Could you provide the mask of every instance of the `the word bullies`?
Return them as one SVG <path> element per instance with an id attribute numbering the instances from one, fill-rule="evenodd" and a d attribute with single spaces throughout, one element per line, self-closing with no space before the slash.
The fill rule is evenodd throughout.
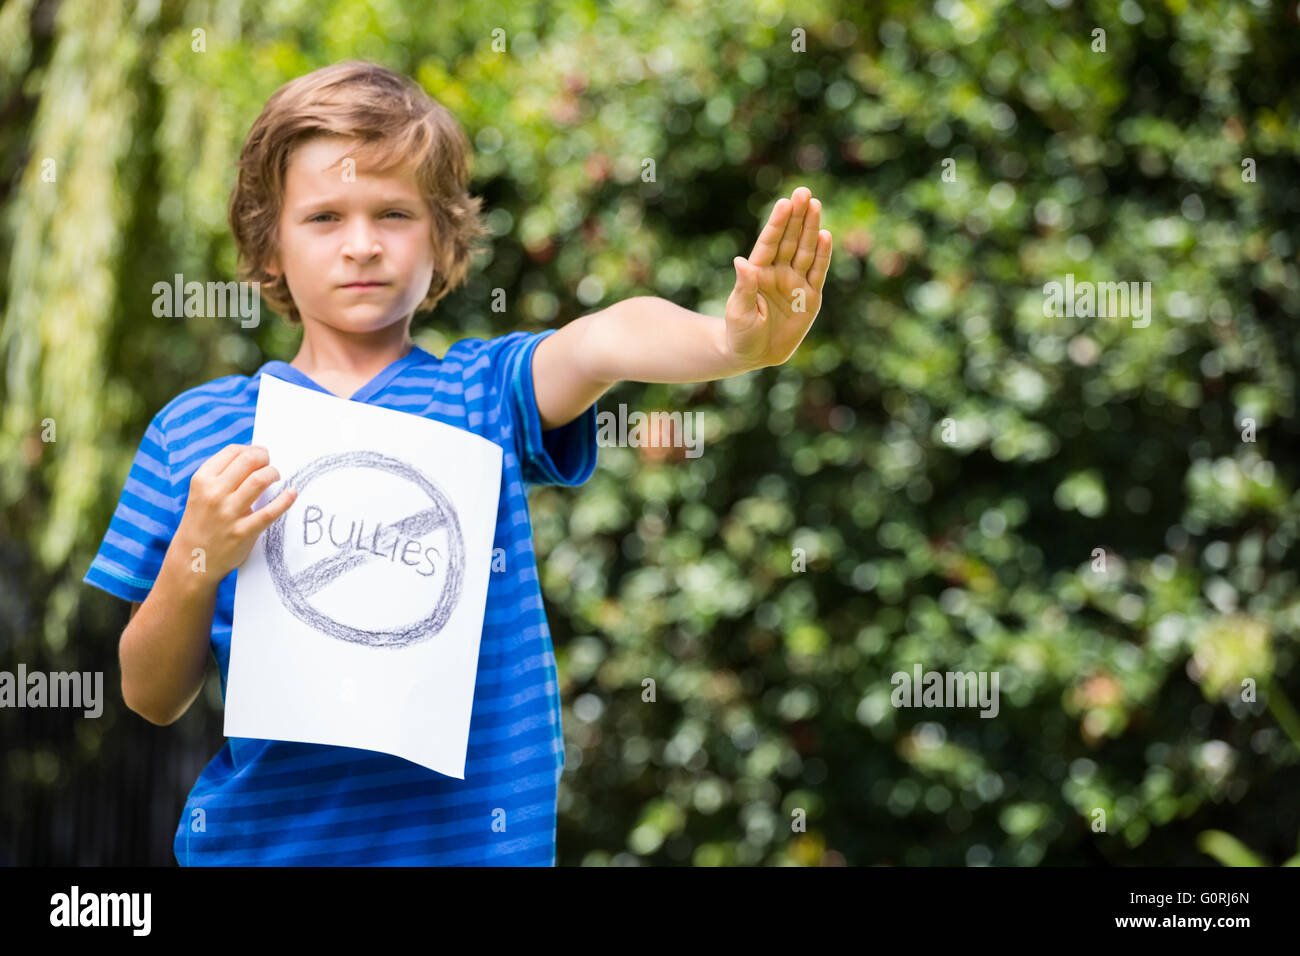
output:
<path id="1" fill-rule="evenodd" d="M 56 893 L 50 899 L 51 904 L 50 925 L 56 927 L 108 927 L 131 926 L 135 936 L 148 936 L 151 929 L 151 894 L 147 892 L 141 893 L 89 893 L 81 896 L 78 885 L 72 885 L 70 894 Z"/>
<path id="2" fill-rule="evenodd" d="M 240 322 L 242 328 L 256 328 L 260 321 L 260 284 L 256 282 L 183 282 L 183 274 L 175 274 L 172 285 L 163 280 L 155 283 L 151 290 L 154 294 L 153 315 L 157 317 L 179 318 L 184 317 L 237 317 L 250 320 Z"/>
<path id="3" fill-rule="evenodd" d="M 655 411 L 649 414 L 637 410 L 628 414 L 626 404 L 619 403 L 617 417 L 610 410 L 597 413 L 597 445 L 603 447 L 643 447 L 684 446 L 686 458 L 698 458 L 701 453 L 702 412 L 688 413 Z M 667 432 L 672 436 L 664 440 Z"/>
<path id="4" fill-rule="evenodd" d="M 1044 284 L 1043 291 L 1046 298 L 1043 307 L 1044 317 L 1133 317 L 1132 328 L 1144 328 L 1150 325 L 1151 318 L 1150 303 L 1151 299 L 1150 282 L 1109 282 L 1095 283 L 1086 281 L 1075 284 L 1073 273 L 1065 275 L 1065 284 L 1053 281 Z"/>
<path id="5" fill-rule="evenodd" d="M 102 694 L 103 672 L 51 672 L 48 676 L 41 672 L 27 673 L 25 664 L 19 663 L 17 676 L 8 671 L 0 671 L 0 707 L 36 708 L 57 707 L 90 708 L 83 711 L 83 717 L 98 718 L 102 713 Z"/>
<path id="6" fill-rule="evenodd" d="M 421 546 L 417 539 L 404 537 L 390 526 L 389 530 L 393 531 L 392 549 L 380 544 L 383 522 L 377 522 L 373 529 L 371 543 L 364 542 L 364 519 L 359 523 L 350 519 L 348 534 L 343 542 L 337 542 L 333 524 L 337 515 L 330 514 L 326 528 L 321 527 L 326 513 L 318 505 L 309 505 L 303 513 L 303 545 L 308 546 L 321 542 L 327 532 L 331 544 L 336 548 L 359 550 L 382 557 L 388 557 L 390 562 L 396 562 L 400 545 L 402 563 L 416 568 L 416 573 L 422 576 L 431 576 L 437 571 L 433 555 L 441 559 L 441 552 L 435 547 L 423 548 L 423 556 L 431 569 L 426 573 L 417 567 L 421 557 Z M 309 529 L 314 523 L 316 532 L 315 538 L 309 537 Z"/>
<path id="7" fill-rule="evenodd" d="M 894 673 L 890 679 L 895 688 L 891 695 L 893 707 L 974 707 L 977 703 L 984 708 L 980 714 L 981 718 L 997 717 L 999 709 L 999 672 L 927 672 L 922 676 L 921 664 L 914 665 L 914 677 L 902 671 Z"/>

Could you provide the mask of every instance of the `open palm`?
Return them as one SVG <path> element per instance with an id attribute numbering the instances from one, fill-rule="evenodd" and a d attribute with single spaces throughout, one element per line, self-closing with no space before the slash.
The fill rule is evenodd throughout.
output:
<path id="1" fill-rule="evenodd" d="M 819 229 L 821 205 L 806 187 L 797 187 L 789 200 L 782 198 L 776 204 L 749 257 L 732 260 L 738 276 L 725 308 L 727 348 L 732 356 L 745 367 L 754 368 L 783 364 L 799 346 L 819 311 L 831 254 L 832 238 L 829 231 Z"/>

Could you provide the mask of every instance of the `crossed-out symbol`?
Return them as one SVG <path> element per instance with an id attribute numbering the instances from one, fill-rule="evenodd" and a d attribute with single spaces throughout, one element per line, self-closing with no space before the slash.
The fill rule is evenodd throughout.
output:
<path id="1" fill-rule="evenodd" d="M 301 498 L 307 485 L 325 473 L 345 468 L 370 468 L 391 474 L 417 485 L 429 498 L 431 506 L 385 526 L 413 539 L 445 527 L 448 546 L 445 580 L 438 600 L 429 616 L 410 624 L 384 630 L 365 630 L 337 621 L 312 606 L 308 598 L 344 574 L 379 555 L 365 549 L 343 548 L 294 574 L 289 571 L 284 554 L 284 535 L 291 508 L 267 529 L 265 547 L 270 575 L 283 604 L 300 620 L 319 631 L 339 639 L 373 647 L 403 647 L 434 637 L 445 625 L 460 597 L 465 565 L 463 540 L 457 514 L 444 494 L 420 472 L 404 462 L 375 452 L 355 451 L 321 457 L 308 464 L 289 481 Z"/>

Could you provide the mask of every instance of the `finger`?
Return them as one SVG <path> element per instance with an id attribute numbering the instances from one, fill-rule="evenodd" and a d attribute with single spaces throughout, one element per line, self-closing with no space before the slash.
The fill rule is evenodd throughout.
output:
<path id="1" fill-rule="evenodd" d="M 776 204 L 749 257 L 749 261 L 756 266 L 762 267 L 773 264 L 792 206 L 790 202 L 783 197 Z"/>
<path id="2" fill-rule="evenodd" d="M 792 196 L 792 209 L 790 217 L 786 224 L 775 259 L 774 264 L 790 264 L 798 244 L 811 193 L 806 187 L 797 187 Z"/>
<path id="3" fill-rule="evenodd" d="M 797 274 L 802 276 L 807 273 L 814 259 L 819 239 L 821 205 L 820 200 L 811 198 L 809 208 L 792 262 L 792 266 Z"/>
<path id="4" fill-rule="evenodd" d="M 231 502 L 240 517 L 246 515 L 258 497 L 269 487 L 280 478 L 280 474 L 274 466 L 268 465 L 250 474 L 231 496 Z"/>
<path id="5" fill-rule="evenodd" d="M 253 471 L 265 466 L 269 463 L 269 451 L 263 446 L 250 445 L 243 448 L 216 477 L 216 492 L 224 498 L 234 492 Z"/>
<path id="6" fill-rule="evenodd" d="M 204 477 L 219 475 L 236 456 L 244 450 L 247 446 L 236 444 L 232 444 L 224 447 L 210 457 L 195 470 L 194 476 L 202 475 Z"/>
<path id="7" fill-rule="evenodd" d="M 297 496 L 297 489 L 287 488 L 275 498 L 260 509 L 236 524 L 237 532 L 242 535 L 247 534 L 258 535 L 273 523 L 289 509 L 296 500 Z"/>
<path id="8" fill-rule="evenodd" d="M 832 234 L 826 230 L 821 230 L 818 235 L 817 252 L 807 276 L 808 284 L 815 290 L 820 292 L 826 279 L 832 252 Z"/>

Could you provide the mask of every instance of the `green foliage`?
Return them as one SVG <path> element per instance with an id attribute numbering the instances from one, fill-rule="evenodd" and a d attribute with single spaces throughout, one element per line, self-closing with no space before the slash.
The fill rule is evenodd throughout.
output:
<path id="1" fill-rule="evenodd" d="M 1260 856 L 1229 834 L 1216 830 L 1208 830 L 1199 835 L 1197 843 L 1202 852 L 1212 857 L 1226 866 L 1238 866 L 1259 867 L 1269 865 Z M 1300 866 L 1300 852 L 1280 864 L 1284 867 Z"/>
<path id="2" fill-rule="evenodd" d="M 41 94 L 7 220 L 3 375 L 5 532 L 32 560 L 12 647 L 43 632 L 49 652 L 113 630 L 74 617 L 83 574 L 149 416 L 185 386 L 292 355 L 297 337 L 282 325 L 153 318 L 149 287 L 176 272 L 231 279 L 235 260 L 223 216 L 241 138 L 269 93 L 299 73 L 349 56 L 375 59 L 415 76 L 460 118 L 476 147 L 476 191 L 485 196 L 495 237 L 470 285 L 415 322 L 416 341 L 437 353 L 459 337 L 555 326 L 626 296 L 655 294 L 716 316 L 772 202 L 805 184 L 820 198 L 836 247 L 821 316 L 787 365 L 701 386 L 619 384 L 599 407 L 703 411 L 703 457 L 604 447 L 596 475 L 581 490 L 536 489 L 532 515 L 562 684 L 568 763 L 561 794 L 560 863 L 1203 864 L 1251 859 L 1221 827 L 1280 860 L 1293 844 L 1300 722 L 1296 720 L 1300 483 L 1294 318 L 1300 311 L 1300 182 L 1294 29 L 1281 6 L 1252 2 L 855 3 L 588 4 L 428 7 L 406 0 L 278 4 L 234 18 L 205 3 L 164 4 L 154 18 L 111 1 L 61 5 L 59 43 L 32 83 Z M 1000 714 L 892 707 L 891 675 L 923 670 L 999 672 Z M 1044 314 L 1047 282 L 1150 282 L 1150 321 Z M 59 159 L 59 186 L 40 183 L 38 160 Z M 46 416 L 59 422 L 56 444 L 35 439 Z M 507 290 L 508 315 L 490 312 L 495 288 Z M 207 53 L 193 52 L 194 28 L 205 27 Z M 4 54 L 10 84 L 22 60 Z"/>

